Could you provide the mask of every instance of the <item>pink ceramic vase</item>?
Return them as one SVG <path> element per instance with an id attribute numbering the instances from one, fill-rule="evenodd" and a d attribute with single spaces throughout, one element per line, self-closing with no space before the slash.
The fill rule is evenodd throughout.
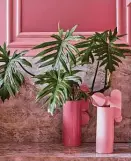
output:
<path id="1" fill-rule="evenodd" d="M 86 100 L 81 100 L 81 110 L 85 112 L 86 111 L 88 111 L 89 107 L 89 100 L 88 99 Z"/>
<path id="2" fill-rule="evenodd" d="M 90 119 L 88 112 L 89 108 L 89 103 L 91 102 L 87 99 L 88 100 L 81 100 L 81 125 L 84 126 L 88 124 Z"/>
<path id="3" fill-rule="evenodd" d="M 78 146 L 81 144 L 81 109 L 80 104 L 81 106 L 81 101 L 68 101 L 64 104 L 63 109 L 63 140 L 64 146 L 69 146 L 73 147 Z"/>
<path id="4" fill-rule="evenodd" d="M 96 139 L 96 152 L 99 153 L 104 153 L 106 154 L 111 153 L 113 152 L 114 136 L 114 108 L 104 107 L 97 107 L 97 122 Z"/>

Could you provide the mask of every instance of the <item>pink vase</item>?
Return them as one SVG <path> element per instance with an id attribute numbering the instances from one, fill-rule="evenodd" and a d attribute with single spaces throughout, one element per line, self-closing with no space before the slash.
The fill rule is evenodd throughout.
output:
<path id="1" fill-rule="evenodd" d="M 106 154 L 111 153 L 113 152 L 114 138 L 114 108 L 104 107 L 97 107 L 97 122 L 96 139 L 96 152 L 99 153 L 104 153 Z"/>
<path id="2" fill-rule="evenodd" d="M 81 110 L 84 111 L 88 111 L 89 107 L 89 101 L 88 98 L 85 102 L 85 100 L 81 100 Z"/>
<path id="3" fill-rule="evenodd" d="M 81 101 L 68 101 L 64 104 L 63 109 L 63 142 L 65 146 L 69 146 L 73 147 L 78 146 L 81 144 L 81 109 L 80 107 Z"/>
<path id="4" fill-rule="evenodd" d="M 89 122 L 90 117 L 89 116 L 88 112 L 89 108 L 89 103 L 91 102 L 87 99 L 88 100 L 81 100 L 81 124 L 82 126 L 86 126 Z"/>

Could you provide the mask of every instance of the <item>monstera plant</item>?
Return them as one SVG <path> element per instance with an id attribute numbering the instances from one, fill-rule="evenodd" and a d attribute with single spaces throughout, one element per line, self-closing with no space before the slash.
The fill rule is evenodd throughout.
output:
<path id="1" fill-rule="evenodd" d="M 36 83 L 37 84 L 43 85 L 37 95 L 37 100 L 45 98 L 45 103 L 48 103 L 48 110 L 52 115 L 57 107 L 63 107 L 63 133 L 64 145 L 71 146 L 76 146 L 80 145 L 80 136 L 81 114 L 79 106 L 83 108 L 82 103 L 83 99 L 85 99 L 84 106 L 87 98 L 95 92 L 94 87 L 95 82 L 97 74 L 99 68 L 104 67 L 105 71 L 105 82 L 104 87 L 99 91 L 103 92 L 110 87 L 110 76 L 114 70 L 115 71 L 117 66 L 122 62 L 121 58 L 125 58 L 125 53 L 130 53 L 131 51 L 127 44 L 117 43 L 117 40 L 124 35 L 118 35 L 116 27 L 114 31 L 108 30 L 101 33 L 97 33 L 97 32 L 93 35 L 87 38 L 77 35 L 73 34 L 77 26 L 74 26 L 71 30 L 67 30 L 65 33 L 63 29 L 58 28 L 58 34 L 51 36 L 52 41 L 43 43 L 34 47 L 33 49 L 42 49 L 36 56 L 38 60 L 36 64 L 39 64 L 39 68 L 46 70 L 35 76 L 37 80 Z M 94 78 L 92 83 L 91 90 L 87 91 L 82 90 L 81 85 L 82 79 L 78 73 L 82 71 L 76 69 L 77 66 L 92 63 L 92 65 L 95 61 L 97 65 L 96 70 L 94 74 Z"/>
<path id="2" fill-rule="evenodd" d="M 5 100 L 10 98 L 10 96 L 15 96 L 16 93 L 18 93 L 21 86 L 24 82 L 24 77 L 20 70 L 19 70 L 18 66 L 19 66 L 25 71 L 29 74 L 32 74 L 26 70 L 24 66 L 26 65 L 27 66 L 32 67 L 31 63 L 26 60 L 27 59 L 22 58 L 26 53 L 28 51 L 17 52 L 16 50 L 11 57 L 10 52 L 10 50 L 8 50 L 6 45 L 5 42 L 3 46 L 0 46 L 0 97 L 4 103 Z"/>
<path id="3" fill-rule="evenodd" d="M 127 44 L 121 43 L 117 43 L 117 40 L 126 35 L 118 35 L 117 28 L 115 28 L 114 31 L 108 30 L 101 33 L 97 33 L 97 32 L 93 35 L 87 38 L 79 43 L 76 44 L 75 47 L 80 50 L 80 54 L 81 64 L 88 64 L 89 62 L 94 63 L 94 60 L 96 60 L 97 64 L 96 70 L 94 74 L 94 78 L 92 83 L 92 87 L 91 88 L 92 92 L 96 92 L 94 90 L 94 86 L 98 70 L 100 67 L 104 67 L 105 71 L 105 81 L 104 88 L 100 90 L 102 92 L 110 87 L 110 77 L 112 73 L 112 72 L 116 70 L 116 67 L 119 67 L 119 63 L 123 63 L 122 62 L 121 58 L 125 58 L 125 55 L 123 54 L 130 53 L 131 53 L 131 51 L 128 47 L 130 46 Z"/>
<path id="4" fill-rule="evenodd" d="M 45 72 L 41 72 L 39 75 L 35 76 L 37 79 L 36 83 L 39 84 L 44 85 L 44 86 L 39 92 L 37 96 L 37 100 L 39 100 L 45 98 L 45 103 L 48 103 L 48 111 L 53 115 L 55 109 L 58 108 L 63 107 L 63 133 L 64 145 L 69 146 L 77 146 L 80 144 L 81 122 L 81 100 L 86 100 L 88 97 L 88 91 L 86 91 L 82 90 L 80 85 L 82 81 L 81 77 L 77 74 L 82 71 L 76 69 L 76 67 L 79 63 L 80 58 L 79 60 L 80 53 L 78 49 L 72 44 L 76 42 L 80 41 L 85 38 L 82 36 L 77 36 L 73 35 L 74 32 L 77 26 L 75 26 L 70 30 L 66 30 L 68 31 L 64 32 L 63 29 L 58 28 L 58 34 L 54 35 L 51 36 L 53 40 L 49 42 L 45 42 L 33 48 L 36 49 L 42 49 L 41 52 L 36 55 L 36 57 L 40 59 L 36 62 L 39 64 L 39 68 L 44 68 Z M 78 123 L 78 126 L 74 127 L 77 123 Z M 71 137 L 68 140 L 67 137 Z M 73 138 L 75 138 L 75 143 Z M 69 127 L 69 123 L 70 125 L 70 130 Z M 72 134 L 72 130 L 74 131 Z M 68 115 L 69 119 L 67 117 Z M 77 119 L 72 119 L 75 118 Z"/>
<path id="5" fill-rule="evenodd" d="M 80 54 L 79 50 L 71 43 L 73 42 L 80 41 L 85 37 L 81 36 L 77 36 L 73 35 L 74 32 L 77 26 L 74 26 L 71 30 L 67 30 L 64 34 L 64 30 L 59 28 L 58 33 L 57 35 L 53 35 L 51 36 L 53 40 L 49 42 L 45 42 L 39 45 L 34 47 L 34 49 L 38 49 L 42 48 L 42 51 L 35 56 L 39 58 L 37 64 L 40 64 L 39 67 L 40 68 L 48 69 L 49 70 L 36 76 L 37 79 L 36 84 L 40 84 L 45 86 L 40 90 L 40 91 L 37 96 L 37 100 L 39 100 L 43 98 L 46 98 L 44 103 L 48 102 L 49 106 L 49 107 L 48 111 L 52 113 L 52 115 L 57 106 L 58 107 L 62 107 L 65 102 L 68 101 L 75 100 L 79 100 L 82 98 L 87 98 L 88 94 L 80 89 L 80 83 L 82 82 L 81 77 L 76 74 L 81 71 L 80 70 L 76 70 L 75 68 L 79 62 L 79 58 Z"/>
<path id="6" fill-rule="evenodd" d="M 117 70 L 116 69 L 122 61 L 121 58 L 125 58 L 125 53 L 131 53 L 131 50 L 129 49 L 127 44 L 117 43 L 117 39 L 118 40 L 125 35 L 118 35 L 116 27 L 114 31 L 108 30 L 101 33 L 96 32 L 95 34 L 87 38 L 80 36 L 73 35 L 74 32 L 77 26 L 74 26 L 71 30 L 63 31 L 63 29 L 58 28 L 58 34 L 51 36 L 53 40 L 49 42 L 45 42 L 39 45 L 34 47 L 34 49 L 42 49 L 42 51 L 35 56 L 39 58 L 37 63 L 40 64 L 39 67 L 40 68 L 48 69 L 48 71 L 35 77 L 39 80 L 35 83 L 40 84 L 44 84 L 45 86 L 38 94 L 37 98 L 38 100 L 44 97 L 48 97 L 49 98 L 45 101 L 49 103 L 49 111 L 52 113 L 56 107 L 63 104 L 66 100 L 70 100 L 76 97 L 68 96 L 71 94 L 77 93 L 75 88 L 75 92 L 73 93 L 74 89 L 74 85 L 80 88 L 80 83 L 81 79 L 77 73 L 81 71 L 74 68 L 78 65 L 82 65 L 96 62 L 97 66 L 96 65 L 96 70 L 94 74 L 94 78 L 92 83 L 91 90 L 90 94 L 95 92 L 94 87 L 95 82 L 97 75 L 98 69 L 103 66 L 105 70 L 105 80 L 104 87 L 100 91 L 102 92 L 110 87 L 110 77 L 113 71 Z M 63 86 L 61 86 L 61 81 L 63 81 Z M 48 75 L 48 79 L 46 78 Z"/>

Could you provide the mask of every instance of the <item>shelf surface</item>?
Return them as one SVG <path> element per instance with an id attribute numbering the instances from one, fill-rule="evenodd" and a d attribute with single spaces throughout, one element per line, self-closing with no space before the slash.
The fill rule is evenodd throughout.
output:
<path id="1" fill-rule="evenodd" d="M 131 144 L 125 143 L 116 143 L 114 147 L 114 153 L 112 154 L 99 154 L 95 153 L 95 144 L 89 143 L 83 144 L 79 147 L 72 147 L 74 148 L 65 147 L 60 144 L 48 144 L 40 143 L 20 144 L 5 144 L 1 143 L 0 146 L 0 161 L 131 161 Z"/>

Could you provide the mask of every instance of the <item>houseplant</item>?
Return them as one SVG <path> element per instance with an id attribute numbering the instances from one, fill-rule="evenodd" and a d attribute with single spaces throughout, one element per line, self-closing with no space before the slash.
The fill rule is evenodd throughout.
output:
<path id="1" fill-rule="evenodd" d="M 80 76 L 76 75 L 81 71 L 74 68 L 79 64 L 79 50 L 71 43 L 83 39 L 83 36 L 74 36 L 73 34 L 77 26 L 74 26 L 71 30 L 67 30 L 65 34 L 62 29 L 59 28 L 58 33 L 57 35 L 52 35 L 51 37 L 56 40 L 49 42 L 45 42 L 33 48 L 36 49 L 42 48 L 43 50 L 35 56 L 39 58 L 39 59 L 37 63 L 40 64 L 39 68 L 45 68 L 45 67 L 49 70 L 36 76 L 37 79 L 36 84 L 44 84 L 44 86 L 40 91 L 37 96 L 37 100 L 39 100 L 43 98 L 46 98 L 44 103 L 48 102 L 48 110 L 52 115 L 54 111 L 58 106 L 58 108 L 63 107 L 63 135 L 64 145 L 71 146 L 76 146 L 80 145 L 81 131 L 81 117 L 80 100 L 89 98 L 88 97 L 88 92 L 81 90 L 80 85 L 82 81 Z"/>
<path id="2" fill-rule="evenodd" d="M 94 86 L 97 75 L 98 69 L 103 66 L 105 67 L 105 80 L 104 87 L 98 92 L 103 92 L 110 87 L 111 76 L 112 72 L 116 70 L 116 66 L 119 66 L 119 63 L 122 63 L 121 58 L 125 58 L 124 53 L 130 53 L 130 51 L 127 44 L 121 44 L 116 43 L 116 39 L 117 40 L 124 35 L 117 35 L 117 28 L 114 29 L 114 31 L 108 30 L 101 33 L 96 33 L 90 37 L 86 38 L 82 36 L 77 36 L 73 35 L 77 25 L 70 30 L 68 30 L 64 33 L 62 29 L 59 28 L 59 31 L 57 35 L 52 35 L 51 37 L 56 40 L 49 42 L 45 42 L 41 44 L 34 47 L 34 49 L 38 49 L 42 48 L 42 51 L 35 56 L 39 58 L 37 63 L 40 64 L 39 68 L 49 69 L 48 71 L 36 76 L 37 79 L 36 84 L 45 85 L 42 90 L 38 93 L 37 98 L 39 100 L 46 97 L 45 104 L 47 101 L 49 105 L 48 110 L 52 114 L 57 107 L 63 107 L 63 122 L 64 126 L 63 127 L 68 129 L 69 124 L 71 125 L 71 129 L 73 129 L 73 125 L 77 127 L 75 132 L 76 136 L 75 144 L 72 141 L 72 145 L 78 145 L 80 142 L 78 138 L 80 138 L 80 122 L 77 120 L 80 120 L 80 115 L 78 116 L 79 111 L 74 111 L 80 109 L 75 106 L 80 106 L 80 102 L 77 100 L 87 99 L 92 94 L 99 91 L 94 91 Z M 81 90 L 80 86 L 81 80 L 80 76 L 76 75 L 81 71 L 74 69 L 78 65 L 82 65 L 90 63 L 94 63 L 96 60 L 97 65 L 90 93 Z M 72 134 L 74 135 L 71 130 L 68 131 L 63 129 L 67 133 L 64 136 L 65 140 L 70 140 L 68 136 L 73 139 Z M 75 119 L 75 123 L 70 119 L 72 115 L 71 111 L 71 107 L 75 107 L 73 111 L 77 117 L 73 115 Z M 65 145 L 70 144 L 66 141 Z M 67 126 L 65 122 L 68 122 Z M 67 113 L 65 112 L 67 108 Z"/>
<path id="3" fill-rule="evenodd" d="M 90 63 L 88 62 L 94 63 L 96 59 L 96 69 L 94 75 L 94 80 L 93 78 L 91 89 L 92 93 L 96 92 L 94 88 L 94 86 L 99 68 L 104 67 L 105 75 L 105 79 L 104 86 L 103 88 L 99 90 L 99 92 L 103 92 L 109 88 L 110 86 L 111 79 L 111 75 L 116 69 L 116 67 L 119 67 L 119 63 L 123 63 L 122 62 L 121 58 L 125 58 L 125 55 L 123 54 L 130 53 L 131 53 L 131 50 L 127 47 L 129 47 L 129 45 L 124 43 L 117 43 L 118 40 L 125 35 L 118 35 L 117 28 L 115 28 L 114 31 L 108 30 L 105 31 L 101 33 L 96 32 L 95 34 L 91 36 L 76 44 L 75 45 L 76 48 L 80 50 L 80 55 L 81 63 L 82 65 L 86 64 Z"/>
<path id="4" fill-rule="evenodd" d="M 11 57 L 10 52 L 10 50 L 8 50 L 6 45 L 5 42 L 3 46 L 0 46 L 0 97 L 3 102 L 7 99 L 8 99 L 12 96 L 15 96 L 19 91 L 21 86 L 24 82 L 24 77 L 22 73 L 19 69 L 18 66 L 20 66 L 23 70 L 29 74 L 32 74 L 26 70 L 24 66 L 32 67 L 31 63 L 26 60 L 27 59 L 22 58 L 26 53 L 28 51 L 17 52 L 16 50 Z"/>
<path id="5" fill-rule="evenodd" d="M 116 41 L 125 35 L 118 35 L 117 30 L 115 27 L 114 31 L 108 30 L 102 33 L 95 33 L 93 36 L 89 37 L 85 40 L 84 41 L 77 44 L 76 45 L 77 48 L 81 49 L 80 54 L 81 52 L 81 59 L 83 64 L 88 63 L 90 59 L 92 62 L 96 59 L 97 66 L 96 69 L 91 89 L 92 91 L 92 95 L 94 92 L 95 99 L 102 105 L 98 105 L 95 103 L 94 105 L 98 107 L 97 110 L 97 120 L 96 141 L 96 152 L 101 153 L 112 153 L 113 151 L 114 135 L 114 119 L 116 122 L 121 121 L 122 117 L 120 116 L 121 102 L 121 92 L 117 90 L 112 91 L 111 94 L 112 97 L 106 96 L 107 100 L 103 98 L 105 97 L 102 93 L 98 93 L 94 90 L 94 86 L 97 75 L 98 69 L 103 66 L 105 71 L 105 80 L 104 87 L 98 92 L 103 92 L 109 88 L 110 86 L 112 73 L 116 70 L 116 67 L 119 67 L 119 63 L 123 63 L 121 58 L 125 58 L 125 54 L 127 53 L 131 53 L 131 51 L 128 44 L 120 43 Z M 116 113 L 119 116 L 118 119 L 115 118 Z M 114 92 L 114 96 L 112 96 L 113 94 Z"/>

